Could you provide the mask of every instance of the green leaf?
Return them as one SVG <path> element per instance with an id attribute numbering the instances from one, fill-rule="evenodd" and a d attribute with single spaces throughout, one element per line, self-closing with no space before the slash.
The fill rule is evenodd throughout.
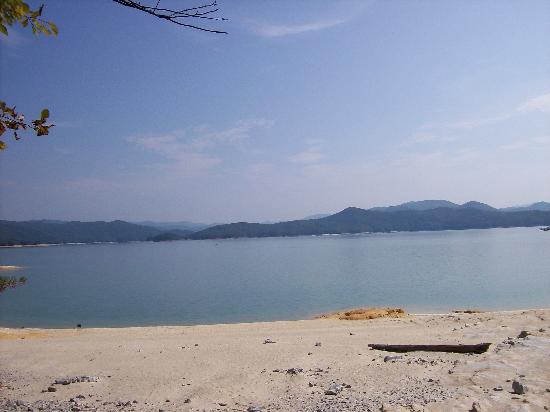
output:
<path id="1" fill-rule="evenodd" d="M 37 24 L 38 29 L 45 35 L 47 36 L 51 34 L 47 27 L 42 24 Z"/>
<path id="2" fill-rule="evenodd" d="M 48 135 L 49 131 L 47 127 L 41 126 L 39 126 L 36 131 L 38 136 Z"/>
<path id="3" fill-rule="evenodd" d="M 2 141 L 0 141 L 0 150 L 5 150 L 6 148 L 6 144 Z"/>
<path id="4" fill-rule="evenodd" d="M 50 113 L 48 109 L 43 109 L 41 112 L 41 120 L 43 120 L 47 119 L 50 115 Z"/>
<path id="5" fill-rule="evenodd" d="M 49 21 L 50 28 L 52 32 L 53 32 L 55 36 L 57 36 L 59 32 L 57 27 L 54 23 L 50 22 Z"/>
<path id="6" fill-rule="evenodd" d="M 2 24 L 0 24 L 0 33 L 1 31 L 4 35 L 8 35 L 8 32 L 6 27 Z"/>

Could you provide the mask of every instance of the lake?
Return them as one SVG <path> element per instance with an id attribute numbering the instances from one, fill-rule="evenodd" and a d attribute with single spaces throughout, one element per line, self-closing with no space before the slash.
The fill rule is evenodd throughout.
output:
<path id="1" fill-rule="evenodd" d="M 328 311 L 361 306 L 397 306 L 413 312 L 438 312 L 464 308 L 509 309 L 550 307 L 550 233 L 533 228 L 348 235 L 309 237 L 185 241 L 158 243 L 144 242 L 119 244 L 75 245 L 0 249 L 0 264 L 23 266 L 21 270 L 2 274 L 28 277 L 27 285 L 5 291 L 0 296 L 0 325 L 15 327 L 73 327 L 80 322 L 84 327 L 156 325 L 176 325 L 302 319 Z"/>

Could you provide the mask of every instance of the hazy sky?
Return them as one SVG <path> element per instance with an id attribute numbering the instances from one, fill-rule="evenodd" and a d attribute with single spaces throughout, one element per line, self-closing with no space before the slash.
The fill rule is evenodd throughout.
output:
<path id="1" fill-rule="evenodd" d="M 0 218 L 7 219 L 53 218 L 83 220 L 189 220 L 207 222 L 281 220 L 340 210 L 348 206 L 369 207 L 422 199 L 479 200 L 497 207 L 550 199 L 550 1 L 538 1 L 252 1 L 218 0 L 222 15 L 231 21 L 214 25 L 231 33 L 219 35 L 185 29 L 107 1 L 45 1 L 45 17 L 58 24 L 59 38 L 36 38 L 21 28 L 11 29 L 9 38 L 0 37 L 0 97 L 31 115 L 48 106 L 56 126 L 45 139 L 29 135 L 17 143 L 5 134 L 9 149 L 0 154 Z"/>

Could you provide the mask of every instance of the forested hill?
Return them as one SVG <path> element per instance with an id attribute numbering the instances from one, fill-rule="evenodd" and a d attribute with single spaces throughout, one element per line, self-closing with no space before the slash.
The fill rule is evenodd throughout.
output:
<path id="1" fill-rule="evenodd" d="M 0 225 L 0 246 L 15 245 L 51 244 L 66 243 L 120 242 L 135 241 L 143 241 L 160 234 L 161 230 L 154 228 L 130 223 L 118 220 L 109 222 L 100 221 L 94 222 L 84 222 L 74 221 L 70 222 L 48 221 L 11 221 L 1 220 Z"/>
<path id="2" fill-rule="evenodd" d="M 424 231 L 477 229 L 503 227 L 526 227 L 542 225 L 546 226 L 550 225 L 550 211 L 528 211 L 508 212 L 477 207 L 464 207 L 456 208 L 444 207 L 426 210 L 402 210 L 398 211 L 368 210 L 350 207 L 338 213 L 317 220 L 299 220 L 270 224 L 248 223 L 244 222 L 219 225 L 191 234 L 190 239 L 197 239 L 290 236 L 353 233 L 372 232 L 407 231 Z"/>
<path id="3" fill-rule="evenodd" d="M 160 227 L 154 227 L 117 220 L 108 222 L 102 221 L 91 222 L 47 220 L 19 221 L 0 220 L 0 246 L 47 244 L 113 242 L 144 241 L 162 241 L 186 239 L 206 239 L 252 237 L 269 237 L 395 231 L 427 231 L 473 229 L 508 227 L 550 226 L 550 210 L 546 209 L 549 203 L 541 202 L 516 209 L 509 208 L 497 209 L 482 203 L 472 201 L 460 205 L 440 200 L 427 200 L 415 202 L 408 202 L 401 205 L 368 209 L 350 207 L 338 213 L 320 218 L 310 217 L 299 220 L 274 223 L 249 223 L 245 222 L 216 225 L 198 231 L 170 228 L 170 223 Z"/>

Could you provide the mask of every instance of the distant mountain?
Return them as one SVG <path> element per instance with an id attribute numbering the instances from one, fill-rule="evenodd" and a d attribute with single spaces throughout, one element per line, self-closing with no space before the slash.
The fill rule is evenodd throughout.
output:
<path id="1" fill-rule="evenodd" d="M 271 223 L 252 223 L 242 222 L 227 224 L 209 225 L 184 221 L 176 222 L 140 222 L 145 224 L 130 223 L 118 220 L 110 222 L 67 222 L 56 220 L 10 221 L 0 220 L 0 246 L 69 243 L 117 242 L 138 241 L 160 241 L 188 239 L 289 236 L 373 232 L 453 230 L 510 227 L 550 226 L 550 203 L 539 202 L 526 206 L 498 209 L 478 201 L 470 201 L 461 205 L 445 200 L 423 200 L 409 202 L 395 206 L 371 208 L 367 210 L 351 207 L 332 215 L 313 215 L 299 220 Z"/>
<path id="2" fill-rule="evenodd" d="M 424 231 L 478 229 L 501 227 L 542 226 L 550 225 L 550 211 L 535 211 L 503 212 L 475 202 L 470 206 L 466 205 L 450 207 L 441 207 L 425 210 L 383 210 L 371 209 L 367 210 L 351 207 L 333 215 L 315 220 L 299 220 L 270 224 L 250 223 L 242 222 L 215 226 L 192 234 L 191 239 L 231 238 L 246 237 L 265 237 L 334 234 L 373 232 L 408 231 Z"/>
<path id="3" fill-rule="evenodd" d="M 475 201 L 469 201 L 457 207 L 462 208 L 473 208 L 481 210 L 492 211 L 497 211 L 498 209 L 484 203 L 479 202 Z"/>
<path id="4" fill-rule="evenodd" d="M 390 212 L 410 210 L 421 211 L 431 210 L 439 208 L 449 208 L 453 209 L 464 208 L 474 208 L 482 210 L 497 210 L 497 209 L 487 204 L 475 201 L 470 201 L 463 204 L 458 204 L 445 200 L 423 200 L 421 201 L 412 201 L 401 204 L 400 205 L 384 207 L 375 207 L 368 210 L 375 211 L 383 211 Z"/>
<path id="5" fill-rule="evenodd" d="M 176 230 L 167 231 L 147 238 L 148 241 L 160 242 L 163 241 L 171 241 L 187 239 L 195 231 L 184 230 L 174 229 Z"/>
<path id="6" fill-rule="evenodd" d="M 550 203 L 542 201 L 541 202 L 537 202 L 530 205 L 524 206 L 509 207 L 500 209 L 502 211 L 510 212 L 523 211 L 550 211 Z"/>
<path id="7" fill-rule="evenodd" d="M 118 220 L 110 222 L 99 221 L 95 222 L 84 222 L 74 221 L 70 222 L 26 221 L 12 221 L 0 220 L 0 246 L 13 245 L 51 244 L 66 243 L 120 242 L 135 241 L 142 241 L 161 233 L 160 229 L 130 223 Z"/>
<path id="8" fill-rule="evenodd" d="M 316 215 L 311 215 L 303 218 L 303 220 L 314 220 L 319 219 L 330 216 L 330 214 L 314 214 Z"/>
<path id="9" fill-rule="evenodd" d="M 57 224 L 60 223 L 66 223 L 66 221 L 51 219 L 41 219 L 39 220 L 32 220 L 29 222 L 47 223 Z"/>
<path id="10" fill-rule="evenodd" d="M 208 227 L 213 226 L 217 224 L 210 224 L 198 223 L 187 221 L 166 222 L 144 221 L 139 222 L 135 222 L 135 224 L 152 227 L 166 231 L 177 230 L 190 231 L 192 232 L 202 230 Z"/>
<path id="11" fill-rule="evenodd" d="M 428 210 L 439 208 L 457 208 L 461 206 L 455 203 L 445 200 L 423 200 L 421 201 L 412 201 L 401 204 L 400 205 L 384 207 L 375 207 L 368 210 L 375 211 L 388 211 L 390 212 L 408 210 L 415 210 L 419 211 Z"/>

